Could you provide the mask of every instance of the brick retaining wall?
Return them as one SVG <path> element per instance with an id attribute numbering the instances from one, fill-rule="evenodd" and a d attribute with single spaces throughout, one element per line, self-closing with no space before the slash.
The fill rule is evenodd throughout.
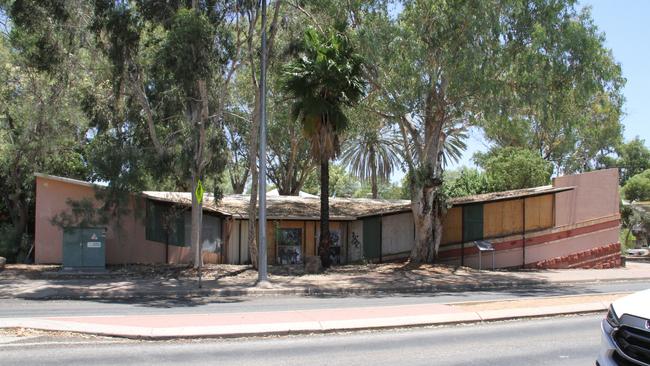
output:
<path id="1" fill-rule="evenodd" d="M 592 268 L 599 269 L 621 267 L 620 242 L 611 244 L 564 256 L 552 258 L 527 265 L 528 268 L 551 269 L 578 268 Z"/>

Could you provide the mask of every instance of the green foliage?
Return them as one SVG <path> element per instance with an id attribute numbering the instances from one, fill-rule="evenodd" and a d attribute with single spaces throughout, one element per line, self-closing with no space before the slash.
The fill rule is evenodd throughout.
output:
<path id="1" fill-rule="evenodd" d="M 479 170 L 464 167 L 457 171 L 447 171 L 444 176 L 443 189 L 446 195 L 450 198 L 467 196 L 486 193 L 490 192 L 490 187 L 487 176 L 486 174 L 479 171 Z"/>
<path id="2" fill-rule="evenodd" d="M 65 1 L 55 0 L 15 0 L 8 5 L 7 14 L 13 22 L 10 37 L 12 45 L 22 54 L 29 65 L 40 71 L 52 71 L 65 61 L 67 52 L 70 45 L 70 39 L 63 36 L 64 34 L 60 32 L 72 15 Z"/>
<path id="3" fill-rule="evenodd" d="M 637 238 L 631 233 L 630 229 L 626 228 L 622 228 L 619 233 L 619 241 L 621 244 L 621 253 L 625 255 L 626 253 L 627 255 L 627 250 L 630 249 L 634 248 L 636 243 Z"/>
<path id="4" fill-rule="evenodd" d="M 627 143 L 621 144 L 618 150 L 619 160 L 615 163 L 618 165 L 620 172 L 620 179 L 621 185 L 625 185 L 630 178 L 645 171 L 645 170 L 650 169 L 650 150 L 645 144 L 644 140 L 637 137 Z"/>
<path id="5" fill-rule="evenodd" d="M 401 158 L 400 143 L 400 136 L 393 126 L 386 125 L 382 126 L 365 125 L 360 127 L 347 138 L 343 145 L 343 150 L 341 158 L 342 164 L 348 168 L 352 174 L 363 182 L 370 182 L 373 192 L 377 194 L 377 186 L 378 182 L 385 183 L 389 182 L 391 176 L 397 167 L 399 167 Z"/>
<path id="6" fill-rule="evenodd" d="M 85 198 L 78 201 L 67 199 L 67 203 L 70 208 L 70 212 L 62 212 L 57 214 L 51 219 L 51 223 L 61 228 L 74 227 L 87 227 L 102 226 L 107 224 L 109 220 L 109 211 L 105 210 L 98 210 L 95 208 L 92 199 Z"/>
<path id="7" fill-rule="evenodd" d="M 304 133 L 311 142 L 312 154 L 320 160 L 331 159 L 337 155 L 339 148 L 339 135 L 347 126 L 349 121 L 342 108 L 356 104 L 365 91 L 365 82 L 362 76 L 363 59 L 355 50 L 349 38 L 343 33 L 345 29 L 330 29 L 325 35 L 312 28 L 307 28 L 297 51 L 297 58 L 284 67 L 284 91 L 293 97 L 292 116 L 302 122 Z"/>
<path id="8" fill-rule="evenodd" d="M 641 173 L 633 176 L 626 183 L 623 188 L 623 193 L 625 198 L 629 201 L 650 201 L 650 168 Z"/>
<path id="9" fill-rule="evenodd" d="M 77 102 L 80 88 L 88 85 L 83 75 L 78 74 L 68 62 L 35 65 L 32 53 L 25 50 L 16 38 L 1 36 L 0 41 L 0 196 L 2 200 L 0 218 L 11 221 L 13 233 L 4 233 L 2 240 L 12 259 L 27 245 L 25 241 L 33 231 L 35 193 L 34 176 L 36 172 L 54 174 L 83 179 L 87 177 L 88 169 L 83 155 L 87 120 Z M 13 35 L 26 31 L 24 24 L 11 30 Z M 82 55 L 78 55 L 80 65 L 84 60 Z"/>
<path id="10" fill-rule="evenodd" d="M 157 61 L 163 65 L 165 70 L 169 72 L 173 80 L 180 85 L 188 96 L 196 95 L 196 81 L 201 80 L 210 80 L 214 69 L 217 64 L 214 55 L 215 50 L 214 43 L 215 31 L 205 15 L 191 9 L 180 9 L 173 18 L 164 43 L 157 56 Z"/>
<path id="11" fill-rule="evenodd" d="M 578 12 L 575 8 L 575 3 L 569 0 L 556 2 L 502 2 L 512 23 L 507 25 L 502 63 L 498 65 L 511 81 L 512 88 L 499 87 L 489 118 L 481 121 L 488 138 L 501 147 L 518 147 L 532 149 L 545 159 L 553 163 L 556 169 L 567 173 L 584 171 L 599 168 L 599 160 L 613 151 L 622 139 L 622 125 L 620 121 L 623 99 L 621 90 L 625 82 L 620 67 L 604 44 L 604 37 L 593 23 L 588 9 Z"/>
<path id="12" fill-rule="evenodd" d="M 543 159 L 537 154 L 529 149 L 521 148 L 505 147 L 507 148 L 496 148 L 484 154 L 479 153 L 475 155 L 474 160 L 480 167 L 484 169 L 490 191 L 501 191 L 535 187 L 550 184 L 550 179 L 553 168 L 551 163 Z"/>
<path id="13" fill-rule="evenodd" d="M 332 197 L 353 197 L 360 188 L 361 184 L 357 179 L 346 171 L 342 166 L 333 164 L 329 168 L 329 177 L 330 185 L 329 190 Z M 319 172 L 315 170 L 308 177 L 303 187 L 303 191 L 308 193 L 317 195 L 320 194 L 320 181 Z"/>
<path id="14" fill-rule="evenodd" d="M 17 244 L 19 241 L 13 225 L 5 223 L 0 223 L 0 257 L 5 257 L 10 263 L 15 262 L 18 253 L 19 247 Z"/>
<path id="15" fill-rule="evenodd" d="M 401 199 L 409 199 L 409 196 L 404 194 L 406 192 L 401 185 L 388 182 L 379 182 L 377 188 L 378 194 L 377 198 L 382 199 L 390 199 L 394 200 Z M 360 187 L 353 193 L 353 197 L 358 198 L 372 198 L 372 187 L 367 183 L 362 183 Z"/>

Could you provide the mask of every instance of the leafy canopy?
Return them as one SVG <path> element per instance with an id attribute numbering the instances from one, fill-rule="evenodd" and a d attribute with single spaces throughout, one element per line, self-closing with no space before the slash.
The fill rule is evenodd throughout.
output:
<path id="1" fill-rule="evenodd" d="M 348 126 L 348 119 L 343 110 L 343 106 L 353 106 L 365 92 L 365 82 L 362 76 L 363 61 L 361 56 L 356 53 L 350 39 L 345 35 L 343 27 L 322 33 L 313 28 L 309 28 L 305 31 L 303 40 L 297 47 L 297 59 L 287 64 L 284 70 L 284 90 L 293 97 L 292 116 L 302 121 L 304 133 L 311 140 L 313 155 L 327 160 L 337 155 L 339 147 L 338 134 Z"/>
<path id="2" fill-rule="evenodd" d="M 650 150 L 645 144 L 644 140 L 637 137 L 636 138 L 627 143 L 621 145 L 618 150 L 619 158 L 616 163 L 620 170 L 620 180 L 623 185 L 632 177 L 643 172 L 648 169 L 650 169 Z"/>
<path id="3" fill-rule="evenodd" d="M 538 154 L 531 150 L 523 148 L 505 147 L 507 148 L 496 148 L 485 154 L 476 154 L 474 159 L 478 165 L 482 167 L 485 171 L 488 186 L 491 191 L 502 191 L 534 187 L 549 184 L 553 168 L 551 163 L 541 158 Z"/>
<path id="4" fill-rule="evenodd" d="M 634 176 L 629 179 L 623 188 L 623 193 L 626 200 L 633 201 L 650 201 L 650 168 L 641 173 Z"/>

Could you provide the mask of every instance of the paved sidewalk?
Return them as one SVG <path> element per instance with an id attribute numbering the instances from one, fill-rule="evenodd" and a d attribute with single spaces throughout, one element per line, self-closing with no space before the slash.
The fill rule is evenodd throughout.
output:
<path id="1" fill-rule="evenodd" d="M 480 303 L 426 304 L 336 309 L 328 309 L 214 314 L 194 314 L 72 317 L 54 317 L 15 319 L 0 319 L 0 328 L 25 328 L 141 339 L 163 339 L 193 337 L 232 337 L 325 332 L 466 323 L 549 316 L 555 315 L 600 312 L 606 310 L 610 302 L 624 294 L 561 297 L 484 302 Z"/>
<path id="2" fill-rule="evenodd" d="M 203 281 L 203 288 L 199 290 L 197 280 L 189 278 L 144 278 L 136 279 L 107 277 L 89 278 L 43 278 L 33 279 L 17 277 L 0 272 L 0 298 L 49 299 L 87 299 L 98 298 L 105 299 L 142 298 L 171 298 L 201 296 L 296 295 L 327 295 L 348 294 L 367 295 L 376 294 L 503 289 L 539 286 L 554 286 L 575 283 L 637 280 L 650 280 L 650 263 L 634 262 L 623 268 L 586 270 L 578 269 L 507 271 L 479 271 L 467 268 L 428 266 L 405 268 L 400 264 L 381 265 L 372 270 L 358 271 L 353 265 L 336 268 L 323 274 L 311 275 L 273 274 L 269 276 L 271 288 L 259 288 L 255 286 L 257 275 L 256 271 L 244 269 L 235 275 L 209 279 Z"/>

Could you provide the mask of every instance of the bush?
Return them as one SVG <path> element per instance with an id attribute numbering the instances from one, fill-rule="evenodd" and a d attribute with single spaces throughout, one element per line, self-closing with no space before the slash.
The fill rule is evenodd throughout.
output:
<path id="1" fill-rule="evenodd" d="M 9 224 L 0 224 L 0 256 L 6 258 L 8 262 L 15 262 L 16 257 L 18 253 L 18 247 L 16 237 L 13 226 Z"/>
<path id="2" fill-rule="evenodd" d="M 467 168 L 463 167 L 458 171 L 447 174 L 443 182 L 443 189 L 447 196 L 452 198 L 475 195 L 489 192 L 489 187 L 487 177 L 485 174 L 475 169 Z"/>
<path id="3" fill-rule="evenodd" d="M 505 147 L 503 148 L 495 148 L 485 154 L 478 153 L 474 157 L 475 162 L 485 170 L 490 190 L 494 192 L 535 187 L 550 184 L 550 179 L 553 171 L 553 167 L 551 163 L 545 160 L 537 153 L 531 150 L 525 148 Z"/>
<path id="4" fill-rule="evenodd" d="M 22 237 L 17 237 L 12 224 L 0 224 L 0 257 L 5 257 L 8 263 L 13 263 L 25 259 L 30 249 L 33 242 L 32 237 L 26 234 L 22 235 Z"/>
<path id="5" fill-rule="evenodd" d="M 621 244 L 621 252 L 622 254 L 626 254 L 628 249 L 631 249 L 635 247 L 636 243 L 636 237 L 631 233 L 629 229 L 625 228 L 622 228 L 619 235 L 619 241 Z"/>
<path id="6" fill-rule="evenodd" d="M 630 201 L 646 201 L 650 200 L 650 168 L 641 173 L 634 176 L 629 179 L 623 188 L 624 197 Z"/>

